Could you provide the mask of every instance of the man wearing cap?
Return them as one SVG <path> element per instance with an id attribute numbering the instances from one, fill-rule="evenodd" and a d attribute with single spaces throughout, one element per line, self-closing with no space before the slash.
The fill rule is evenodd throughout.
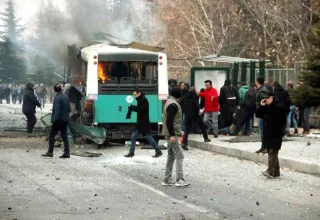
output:
<path id="1" fill-rule="evenodd" d="M 263 146 L 267 149 L 268 153 L 268 169 L 261 173 L 265 176 L 269 178 L 275 178 L 280 176 L 280 169 L 278 157 L 279 150 L 281 149 L 282 141 L 282 129 L 286 122 L 286 110 L 276 97 L 275 92 L 267 92 L 263 97 L 258 108 L 257 108 L 256 112 L 256 116 L 263 119 Z"/>

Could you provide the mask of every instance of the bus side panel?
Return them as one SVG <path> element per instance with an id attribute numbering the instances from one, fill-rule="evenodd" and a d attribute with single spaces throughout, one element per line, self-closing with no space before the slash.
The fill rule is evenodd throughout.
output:
<path id="1" fill-rule="evenodd" d="M 99 124 L 118 123 L 136 123 L 137 118 L 137 114 L 133 111 L 130 119 L 126 119 L 127 114 L 128 110 L 128 106 L 131 104 L 134 105 L 138 105 L 134 97 L 130 95 L 99 95 L 97 100 L 95 100 L 94 105 L 95 117 L 94 122 Z M 160 99 L 159 101 L 158 95 L 146 95 L 149 102 L 149 115 L 151 123 L 155 123 L 162 122 L 162 103 Z"/>

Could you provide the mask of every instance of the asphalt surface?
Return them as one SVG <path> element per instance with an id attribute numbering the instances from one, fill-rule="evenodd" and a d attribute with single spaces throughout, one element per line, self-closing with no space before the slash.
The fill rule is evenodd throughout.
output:
<path id="1" fill-rule="evenodd" d="M 184 172 L 186 181 L 191 182 L 190 186 L 185 188 L 165 187 L 161 185 L 165 170 L 166 157 L 167 151 L 163 151 L 164 155 L 156 160 L 152 158 L 153 150 L 137 150 L 135 158 L 124 158 L 123 155 L 128 152 L 128 147 L 122 146 L 114 146 L 99 151 L 94 146 L 88 145 L 72 147 L 74 151 L 86 151 L 102 153 L 102 156 L 95 158 L 73 156 L 69 159 L 62 160 L 57 157 L 63 152 L 61 148 L 56 148 L 54 158 L 42 158 L 41 154 L 46 152 L 48 143 L 41 138 L 26 138 L 18 133 L 12 138 L 0 137 L 0 219 L 24 219 L 28 220 L 59 219 L 67 220 L 80 219 L 170 219 L 174 220 L 193 219 L 265 219 L 269 220 L 296 219 L 305 219 L 316 220 L 320 219 L 320 177 L 300 173 L 284 169 L 280 178 L 275 180 L 269 180 L 261 175 L 261 171 L 265 170 L 266 166 L 248 161 L 242 160 L 195 149 L 185 151 Z M 10 124 L 14 117 L 22 117 L 2 111 L 0 106 L 1 124 Z"/>
<path id="2" fill-rule="evenodd" d="M 164 174 L 166 150 L 163 157 L 156 159 L 152 159 L 153 150 L 136 150 L 137 157 L 127 159 L 122 156 L 127 152 L 127 147 L 121 146 L 116 146 L 102 150 L 96 150 L 91 146 L 78 146 L 77 150 L 100 152 L 102 156 L 94 158 L 72 156 L 71 159 L 63 160 L 57 157 L 62 153 L 62 149 L 56 149 L 54 158 L 46 159 L 39 156 L 47 150 L 47 144 L 43 139 L 29 138 L 2 138 L 0 142 L 0 196 L 0 219 L 172 219 L 320 219 L 320 181 L 319 177 L 286 170 L 282 170 L 282 177 L 276 180 L 268 180 L 259 173 L 267 167 L 252 162 L 240 160 L 195 149 L 185 152 L 185 161 L 184 165 L 185 179 L 192 184 L 187 188 L 165 187 L 161 185 Z"/>

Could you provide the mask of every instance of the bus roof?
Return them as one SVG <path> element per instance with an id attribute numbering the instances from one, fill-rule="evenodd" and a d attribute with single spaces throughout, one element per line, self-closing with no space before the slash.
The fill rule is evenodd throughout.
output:
<path id="1" fill-rule="evenodd" d="M 136 42 L 132 42 L 132 43 L 125 45 L 110 45 L 110 43 L 105 43 L 97 44 L 82 48 L 81 51 L 81 55 L 82 59 L 87 60 L 88 60 L 88 58 L 92 53 L 100 55 L 111 54 L 117 54 L 121 53 L 130 54 L 145 54 L 156 55 L 161 54 L 158 52 L 164 48 L 162 48 L 154 47 L 146 45 L 141 44 Z"/>

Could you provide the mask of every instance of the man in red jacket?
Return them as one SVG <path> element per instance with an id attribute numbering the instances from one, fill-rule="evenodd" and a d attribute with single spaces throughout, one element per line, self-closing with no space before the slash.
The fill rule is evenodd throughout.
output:
<path id="1" fill-rule="evenodd" d="M 197 93 L 200 97 L 204 98 L 205 102 L 205 106 L 204 123 L 209 127 L 207 128 L 212 129 L 215 138 L 219 137 L 218 136 L 218 120 L 219 104 L 218 93 L 216 89 L 212 87 L 212 81 L 210 80 L 206 80 L 205 83 L 205 91 L 202 93 Z M 212 125 L 210 122 L 210 117 L 212 120 Z"/>

